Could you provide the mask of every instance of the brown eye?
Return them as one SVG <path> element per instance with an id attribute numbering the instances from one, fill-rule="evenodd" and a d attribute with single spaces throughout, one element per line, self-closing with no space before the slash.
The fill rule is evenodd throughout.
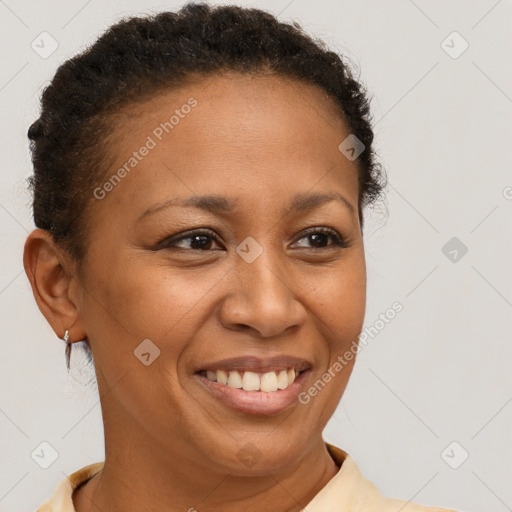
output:
<path id="1" fill-rule="evenodd" d="M 161 248 L 170 249 L 185 249 L 205 251 L 218 249 L 212 248 L 212 244 L 220 242 L 219 238 L 211 232 L 207 231 L 196 231 L 198 232 L 193 232 L 186 235 L 179 236 L 178 238 L 173 237 L 162 242 Z"/>
<path id="2" fill-rule="evenodd" d="M 316 228 L 309 231 L 301 238 L 298 240 L 308 240 L 311 248 L 315 249 L 319 249 L 328 248 L 333 246 L 338 247 L 346 247 L 346 244 L 344 240 L 338 232 L 332 229 L 328 228 Z M 300 247 L 305 248 L 309 248 L 301 244 Z M 332 243 L 329 243 L 329 240 L 332 240 Z"/>

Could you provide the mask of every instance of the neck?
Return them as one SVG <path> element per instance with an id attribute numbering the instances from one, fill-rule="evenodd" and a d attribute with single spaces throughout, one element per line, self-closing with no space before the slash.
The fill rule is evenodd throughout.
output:
<path id="1" fill-rule="evenodd" d="M 276 512 L 300 512 L 337 472 L 338 468 L 329 454 L 321 437 L 313 443 L 308 443 L 308 451 L 297 464 L 280 470 L 260 473 L 256 476 L 236 476 L 224 471 L 219 467 L 216 471 L 189 458 L 179 451 L 171 454 L 165 453 L 161 446 L 152 446 L 147 439 L 147 434 L 136 442 L 133 437 L 133 430 L 125 429 L 125 433 L 130 431 L 129 440 L 117 433 L 115 438 L 108 437 L 106 428 L 105 442 L 107 449 L 103 469 L 76 491 L 73 496 L 76 512 L 87 512 L 105 510 L 113 512 L 143 510 L 151 511 L 164 510 L 171 512 L 178 511 L 223 512 L 272 510 Z"/>

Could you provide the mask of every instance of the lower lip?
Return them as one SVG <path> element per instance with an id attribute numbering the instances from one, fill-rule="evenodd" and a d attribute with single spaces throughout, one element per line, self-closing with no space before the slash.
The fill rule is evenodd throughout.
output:
<path id="1" fill-rule="evenodd" d="M 292 384 L 285 389 L 272 392 L 252 391 L 247 391 L 242 388 L 233 388 L 229 386 L 212 381 L 199 374 L 194 374 L 210 394 L 221 401 L 226 405 L 231 408 L 247 414 L 268 416 L 280 414 L 298 403 L 298 397 L 302 390 L 304 382 L 310 370 L 305 370 L 298 376 Z"/>

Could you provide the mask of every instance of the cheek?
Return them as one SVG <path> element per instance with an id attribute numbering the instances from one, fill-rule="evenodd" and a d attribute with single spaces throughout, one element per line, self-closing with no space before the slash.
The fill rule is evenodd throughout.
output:
<path id="1" fill-rule="evenodd" d="M 325 336 L 330 342 L 330 351 L 341 351 L 348 344 L 357 339 L 361 331 L 365 313 L 366 303 L 366 270 L 363 250 L 357 250 L 338 265 L 332 268 L 332 272 L 323 272 L 321 277 L 308 293 L 311 306 L 315 312 L 315 316 L 325 325 Z M 315 276 L 311 276 L 310 282 L 315 282 Z"/>
<path id="2" fill-rule="evenodd" d="M 156 427 L 159 420 L 149 405 L 159 403 L 165 410 L 172 411 L 178 409 L 184 400 L 182 389 L 178 381 L 176 367 L 181 355 L 187 347 L 195 331 L 190 326 L 196 306 L 217 280 L 205 275 L 203 279 L 194 279 L 195 286 L 191 286 L 191 279 L 186 279 L 183 272 L 167 270 L 134 262 L 130 266 L 127 262 L 110 271 L 97 266 L 90 272 L 89 289 L 84 309 L 87 313 L 87 324 L 88 334 L 93 350 L 98 379 L 104 390 L 115 390 L 109 394 L 112 409 L 117 411 L 120 405 L 134 417 L 144 423 L 144 418 L 152 417 Z M 163 414 L 161 420 L 169 423 L 170 418 Z"/>
<path id="3" fill-rule="evenodd" d="M 318 330 L 326 341 L 325 349 L 318 371 L 307 385 L 305 401 L 311 401 L 322 424 L 326 423 L 336 408 L 344 392 L 356 360 L 358 336 L 361 332 L 364 320 L 366 304 L 366 270 L 363 250 L 354 253 L 320 281 L 310 292 L 310 302 Z"/>
<path id="4" fill-rule="evenodd" d="M 93 344 L 97 340 L 98 352 L 104 352 L 103 347 L 107 344 L 110 352 L 115 351 L 118 365 L 123 365 L 123 355 L 133 364 L 133 352 L 143 340 L 150 339 L 166 356 L 168 360 L 176 360 L 188 342 L 193 330 L 191 322 L 197 323 L 201 310 L 201 304 L 225 273 L 226 269 L 187 271 L 177 269 L 163 263 L 148 265 L 142 261 L 133 261 L 125 260 L 122 264 L 111 270 L 103 268 L 99 265 L 89 274 L 93 277 L 84 310 L 87 314 L 88 333 Z M 118 258 L 111 261 L 122 261 Z"/>

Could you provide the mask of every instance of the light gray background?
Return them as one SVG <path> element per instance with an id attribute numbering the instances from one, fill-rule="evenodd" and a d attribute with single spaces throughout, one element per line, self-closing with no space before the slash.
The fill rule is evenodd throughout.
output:
<path id="1" fill-rule="evenodd" d="M 325 438 L 351 453 L 364 475 L 388 496 L 471 512 L 512 511 L 511 465 L 512 398 L 511 373 L 511 211 L 512 73 L 511 0 L 435 1 L 418 0 L 336 1 L 283 0 L 238 2 L 267 9 L 285 21 L 295 20 L 356 63 L 373 96 L 377 148 L 389 175 L 388 218 L 378 212 L 371 215 L 365 234 L 368 270 L 368 307 L 365 325 L 370 325 L 397 300 L 405 307 L 361 352 L 343 401 L 325 431 Z M 175 9 L 183 2 L 119 1 L 0 1 L 2 74 L 0 84 L 2 130 L 0 187 L 1 261 L 0 289 L 1 325 L 1 395 L 0 412 L 1 454 L 0 511 L 33 510 L 47 500 L 59 481 L 86 464 L 103 460 L 102 424 L 97 393 L 71 381 L 65 370 L 64 343 L 57 339 L 36 306 L 22 264 L 22 247 L 27 234 L 33 227 L 25 181 L 31 170 L 26 131 L 38 114 L 38 99 L 44 85 L 51 79 L 59 64 L 90 44 L 109 25 L 123 16 Z M 45 440 L 58 451 L 58 458 L 46 471 L 35 463 L 30 454 Z M 42 31 L 48 31 L 60 45 L 48 59 L 42 59 L 30 46 Z M 441 42 L 456 30 L 470 45 L 457 59 L 446 54 Z M 441 250 L 454 235 L 469 248 L 467 254 L 454 263 Z M 460 39 L 450 37 L 445 43 L 453 54 L 462 48 Z M 457 469 L 450 468 L 461 461 L 466 450 L 470 457 Z M 460 443 L 453 448 L 441 455 L 452 441 Z"/>

